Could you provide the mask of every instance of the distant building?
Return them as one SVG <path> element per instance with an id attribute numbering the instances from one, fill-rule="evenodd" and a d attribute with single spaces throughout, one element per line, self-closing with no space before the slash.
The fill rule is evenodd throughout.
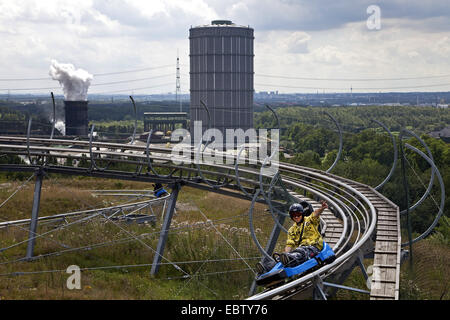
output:
<path id="1" fill-rule="evenodd" d="M 210 126 L 220 130 L 225 138 L 225 129 L 240 129 L 246 130 L 253 127 L 253 104 L 254 84 L 253 79 L 254 73 L 253 64 L 254 56 L 253 51 L 254 31 L 251 27 L 237 25 L 227 20 L 216 20 L 207 25 L 198 26 L 190 29 L 190 122 L 191 134 L 193 133 L 194 121 L 202 121 L 202 133 L 208 128 L 208 116 L 201 103 L 202 100 L 210 111 L 211 121 Z"/>
<path id="2" fill-rule="evenodd" d="M 169 131 L 174 131 L 179 124 L 183 128 L 187 129 L 187 113 L 183 112 L 144 112 L 144 131 L 147 132 L 151 130 L 155 131 L 161 131 L 166 134 Z"/>
<path id="3" fill-rule="evenodd" d="M 435 138 L 439 138 L 445 142 L 448 143 L 450 143 L 450 126 L 448 126 L 443 129 L 439 131 L 434 131 L 429 133 L 429 135 Z"/>

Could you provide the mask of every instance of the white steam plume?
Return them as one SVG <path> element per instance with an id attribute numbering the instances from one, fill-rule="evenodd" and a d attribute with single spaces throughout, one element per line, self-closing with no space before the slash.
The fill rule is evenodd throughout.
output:
<path id="1" fill-rule="evenodd" d="M 63 135 L 65 135 L 65 125 L 64 121 L 63 121 L 60 120 L 55 123 L 55 128 Z"/>
<path id="2" fill-rule="evenodd" d="M 71 64 L 65 64 L 59 63 L 55 60 L 52 59 L 49 74 L 54 80 L 58 80 L 64 91 L 65 100 L 70 101 L 87 101 L 87 92 L 93 78 L 93 76 L 86 71 L 82 69 L 77 69 Z"/>

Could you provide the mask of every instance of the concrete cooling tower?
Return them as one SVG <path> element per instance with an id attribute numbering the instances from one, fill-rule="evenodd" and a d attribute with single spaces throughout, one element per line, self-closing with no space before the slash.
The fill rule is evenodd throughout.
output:
<path id="1" fill-rule="evenodd" d="M 66 130 L 65 134 L 68 136 L 88 136 L 88 101 L 70 101 L 64 100 L 65 112 L 65 124 Z"/>

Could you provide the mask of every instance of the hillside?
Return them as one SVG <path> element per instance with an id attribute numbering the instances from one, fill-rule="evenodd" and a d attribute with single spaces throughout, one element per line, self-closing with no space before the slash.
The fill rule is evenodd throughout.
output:
<path id="1" fill-rule="evenodd" d="M 148 246 L 156 247 L 158 230 L 150 225 L 116 225 L 100 219 L 93 219 L 79 225 L 51 233 L 50 237 L 37 240 L 36 255 L 50 253 L 63 250 L 55 241 L 61 242 L 74 248 L 89 246 L 89 250 L 68 251 L 57 256 L 50 256 L 31 262 L 19 262 L 8 265 L 4 262 L 23 257 L 26 249 L 25 244 L 3 252 L 0 263 L 0 295 L 2 299 L 242 299 L 246 297 L 254 274 L 248 270 L 258 260 L 259 254 L 249 235 L 247 213 L 250 202 L 231 198 L 186 187 L 181 192 L 165 255 L 170 262 L 165 261 L 157 277 L 150 277 L 149 273 L 154 253 L 136 240 L 124 242 L 117 241 L 131 237 L 123 229 L 135 235 L 147 235 L 141 238 Z M 449 269 L 447 263 L 450 252 L 448 245 L 431 238 L 418 243 L 414 248 L 414 274 L 409 274 L 407 261 L 402 265 L 401 299 L 449 299 L 448 290 Z M 119 199 L 92 196 L 91 189 L 148 189 L 148 184 L 86 178 L 53 177 L 44 181 L 41 216 L 57 213 L 115 203 Z M 33 184 L 28 184 L 11 199 L 1 212 L 1 219 L 15 219 L 28 217 L 31 210 Z M 255 212 L 256 230 L 261 239 L 268 236 L 272 225 L 272 219 L 262 205 L 257 205 Z M 27 232 L 18 228 L 0 229 L 0 246 L 4 247 L 27 237 Z M 81 290 L 68 290 L 65 283 L 70 275 L 66 273 L 67 266 L 76 264 L 81 268 Z M 1 181 L 0 199 L 4 199 L 23 182 Z M 345 284 L 364 288 L 364 279 L 356 268 Z M 367 299 L 366 295 L 354 294 L 340 291 L 336 299 Z M 185 278 L 171 263 L 177 264 L 195 278 Z M 37 232 L 50 231 L 59 225 L 42 225 Z M 282 250 L 286 236 L 282 235 L 275 250 Z M 27 274 L 13 276 L 12 272 L 31 272 Z M 231 248 L 230 244 L 235 248 L 239 255 Z M 97 247 L 97 243 L 106 243 Z"/>

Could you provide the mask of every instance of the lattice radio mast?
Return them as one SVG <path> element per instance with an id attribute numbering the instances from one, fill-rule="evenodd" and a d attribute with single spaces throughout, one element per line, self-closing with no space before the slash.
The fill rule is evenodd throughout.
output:
<path id="1" fill-rule="evenodd" d="M 177 51 L 177 55 L 176 72 L 176 102 L 177 100 L 177 103 L 179 98 L 180 112 L 182 112 L 182 105 L 181 96 L 180 77 L 180 71 L 179 58 L 178 49 Z"/>

